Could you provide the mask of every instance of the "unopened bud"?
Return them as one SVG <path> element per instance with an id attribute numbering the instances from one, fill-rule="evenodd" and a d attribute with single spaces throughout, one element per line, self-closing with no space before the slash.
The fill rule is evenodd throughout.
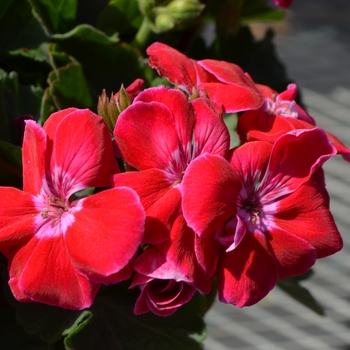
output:
<path id="1" fill-rule="evenodd" d="M 155 21 L 155 26 L 158 32 L 164 32 L 173 29 L 175 25 L 175 22 L 171 15 L 170 15 L 167 13 L 162 13 L 158 15 L 157 14 Z"/>
<path id="2" fill-rule="evenodd" d="M 122 83 L 122 85 L 118 93 L 114 96 L 117 108 L 118 108 L 119 112 L 120 113 L 128 107 L 131 103 L 128 93 Z"/>
<path id="3" fill-rule="evenodd" d="M 110 132 L 113 133 L 115 125 L 117 118 L 120 113 L 115 102 L 113 94 L 112 94 L 110 99 L 108 98 L 105 90 L 103 90 L 103 91 L 99 98 L 98 103 L 97 109 L 98 113 L 104 120 Z"/>
<path id="4" fill-rule="evenodd" d="M 180 23 L 188 22 L 194 19 L 199 16 L 199 15 L 202 11 L 204 9 L 205 5 L 200 3 L 198 0 L 173 0 L 167 7 L 167 9 L 170 15 L 176 20 Z"/>

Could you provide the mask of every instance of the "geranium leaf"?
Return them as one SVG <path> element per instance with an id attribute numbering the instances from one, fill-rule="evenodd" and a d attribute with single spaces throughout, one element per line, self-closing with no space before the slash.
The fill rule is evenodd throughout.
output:
<path id="1" fill-rule="evenodd" d="M 21 189 L 22 187 L 22 175 L 21 148 L 13 145 L 4 141 L 0 141 L 0 186 L 10 186 L 15 187 Z"/>
<path id="2" fill-rule="evenodd" d="M 64 35 L 54 35 L 53 38 L 58 42 L 61 49 L 69 55 L 75 58 L 82 66 L 85 75 L 90 84 L 90 87 L 93 94 L 93 98 L 96 103 L 99 95 L 104 88 L 108 95 L 112 92 L 116 92 L 122 83 L 126 86 L 132 83 L 136 78 L 145 79 L 144 67 L 150 68 L 141 58 L 140 53 L 135 50 L 131 45 L 124 43 L 119 43 L 118 35 L 108 36 L 90 25 L 82 25 L 77 27 L 72 31 Z"/>
<path id="3" fill-rule="evenodd" d="M 124 34 L 131 30 L 136 30 L 140 27 L 143 17 L 140 12 L 138 2 L 137 0 L 111 0 L 103 10 L 100 14 L 97 20 L 97 27 L 107 33 L 112 34 L 117 32 L 121 34 Z"/>
<path id="4" fill-rule="evenodd" d="M 3 17 L 9 7 L 14 1 L 15 0 L 3 0 L 0 8 L 0 20 Z"/>
<path id="5" fill-rule="evenodd" d="M 280 279 L 277 284 L 281 289 L 293 298 L 316 313 L 323 316 L 324 314 L 324 309 L 306 288 L 301 286 L 299 282 L 298 278 L 293 277 L 291 278 Z M 302 276 L 306 275 L 305 278 L 309 278 L 308 277 L 307 273 Z"/>
<path id="6" fill-rule="evenodd" d="M 77 0 L 49 0 L 51 1 L 43 0 L 29 0 L 33 10 L 34 16 L 36 16 L 39 22 L 42 26 L 47 35 L 54 33 L 62 33 L 66 32 L 71 29 L 73 23 L 75 19 L 77 11 Z"/>
<path id="7" fill-rule="evenodd" d="M 73 311 L 38 303 L 31 303 L 27 304 L 18 304 L 17 311 L 17 319 L 20 325 L 29 333 L 38 334 L 43 341 L 51 343 L 56 341 L 62 338 L 62 336 L 66 329 L 73 331 L 85 316 L 86 311 Z"/>
<path id="8" fill-rule="evenodd" d="M 17 117 L 19 113 L 18 108 L 19 87 L 18 76 L 16 72 L 12 72 L 9 74 L 2 70 L 0 70 L 0 139 L 5 141 L 14 143 L 17 137 L 15 123 L 14 125 L 13 120 Z"/>
<path id="9" fill-rule="evenodd" d="M 69 333 L 65 339 L 65 345 L 67 349 L 82 349 L 86 350 L 99 348 L 108 349 L 138 349 L 151 350 L 155 349 L 170 350 L 191 350 L 202 349 L 201 343 L 206 335 L 204 322 L 202 318 L 205 308 L 205 298 L 198 293 L 190 302 L 179 309 L 174 315 L 167 317 L 159 317 L 150 313 L 136 317 L 133 313 L 133 308 L 138 291 L 123 289 L 119 286 L 110 288 L 109 292 L 101 295 L 96 299 L 95 303 L 89 310 L 92 314 L 92 318 L 87 318 Z"/>
<path id="10" fill-rule="evenodd" d="M 45 91 L 42 101 L 40 122 L 42 123 L 46 121 L 50 114 L 58 110 L 71 107 L 84 108 L 88 108 L 93 109 L 94 105 L 88 84 L 81 66 L 78 62 L 71 62 L 66 65 L 55 70 L 50 73 L 48 78 L 49 86 Z"/>
<path id="11" fill-rule="evenodd" d="M 1 0 L 0 19 L 0 50 L 15 50 L 19 48 L 34 48 L 36 47 L 45 40 L 45 34 L 37 21 L 33 16 L 28 1 L 5 1 Z"/>

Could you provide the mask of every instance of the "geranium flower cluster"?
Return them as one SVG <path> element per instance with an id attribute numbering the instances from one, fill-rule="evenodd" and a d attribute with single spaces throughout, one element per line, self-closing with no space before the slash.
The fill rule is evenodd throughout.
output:
<path id="1" fill-rule="evenodd" d="M 88 110 L 71 108 L 52 114 L 43 127 L 27 120 L 23 144 L 23 191 L 7 187 L 0 187 L 0 250 L 8 259 L 10 288 L 17 300 L 35 301 L 71 309 L 82 309 L 90 306 L 101 285 L 115 283 L 132 278 L 131 287 L 141 289 L 133 312 L 140 314 L 150 311 L 160 316 L 170 315 L 191 299 L 196 291 L 206 294 L 211 292 L 214 278 L 218 278 L 218 296 L 220 301 L 241 307 L 255 304 L 269 293 L 279 279 L 305 273 L 319 259 L 341 250 L 342 241 L 329 208 L 329 200 L 321 167 L 324 162 L 338 153 L 350 161 L 350 150 L 333 135 L 316 126 L 314 119 L 295 102 L 296 86 L 291 84 L 281 95 L 266 86 L 258 85 L 235 64 L 212 60 L 196 61 L 161 43 L 155 43 L 148 48 L 150 66 L 176 86 L 172 88 L 162 86 L 145 89 L 139 79 L 126 90 L 130 104 L 119 114 L 117 121 L 109 119 L 107 125 L 101 117 Z M 237 127 L 241 145 L 230 150 L 230 135 L 223 118 L 225 112 L 241 112 Z M 125 162 L 127 171 L 121 171 L 116 163 L 119 156 Z"/>

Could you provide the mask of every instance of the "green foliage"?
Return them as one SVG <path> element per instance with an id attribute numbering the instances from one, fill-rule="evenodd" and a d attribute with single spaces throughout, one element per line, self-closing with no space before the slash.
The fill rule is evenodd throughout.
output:
<path id="1" fill-rule="evenodd" d="M 66 310 L 51 306 L 35 303 L 20 303 L 12 301 L 16 308 L 16 316 L 18 322 L 26 332 L 39 336 L 44 342 L 60 344 L 64 344 L 66 350 L 81 349 L 88 350 L 103 349 L 126 350 L 137 349 L 152 350 L 156 349 L 169 350 L 191 350 L 202 349 L 202 342 L 206 336 L 205 326 L 203 316 L 207 306 L 207 298 L 197 293 L 189 303 L 180 308 L 174 315 L 167 317 L 158 317 L 150 313 L 138 316 L 133 315 L 133 308 L 139 293 L 138 290 L 127 290 L 127 283 L 122 283 L 115 286 L 109 286 L 99 293 L 93 306 L 87 310 L 79 311 Z M 26 341 L 26 334 L 18 329 L 18 338 Z"/>
<path id="2" fill-rule="evenodd" d="M 28 0 L 31 4 L 33 11 L 34 16 L 39 20 L 44 29 L 46 34 L 49 35 L 55 33 L 64 33 L 71 29 L 76 17 L 77 9 L 77 0 Z"/>
<path id="3" fill-rule="evenodd" d="M 142 23 L 143 17 L 140 12 L 137 0 L 111 0 L 99 15 L 97 21 L 97 28 L 103 31 L 109 35 L 111 35 L 115 33 L 119 33 L 119 35 L 125 37 L 129 34 L 135 33 Z"/>

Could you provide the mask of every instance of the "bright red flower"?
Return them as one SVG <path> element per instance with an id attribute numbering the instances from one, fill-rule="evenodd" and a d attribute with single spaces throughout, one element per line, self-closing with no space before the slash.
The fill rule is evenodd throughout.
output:
<path id="1" fill-rule="evenodd" d="M 248 74 L 244 73 L 240 67 L 232 63 L 214 60 L 203 60 L 197 61 L 189 58 L 178 51 L 162 43 L 156 42 L 147 49 L 147 53 L 149 56 L 149 65 L 157 70 L 160 75 L 165 77 L 171 82 L 190 95 L 198 93 L 201 97 L 209 96 L 212 100 L 220 103 L 224 105 L 226 112 L 231 113 L 245 110 L 256 109 L 262 105 L 264 101 L 263 97 Z"/>
<path id="2" fill-rule="evenodd" d="M 159 316 L 168 316 L 172 314 L 181 306 L 189 301 L 193 296 L 196 290 L 189 280 L 177 270 L 166 260 L 165 256 L 152 247 L 150 247 L 145 252 L 140 255 L 135 264 L 135 276 L 132 283 L 132 287 L 140 285 L 141 293 L 136 302 L 134 312 L 137 315 L 150 311 Z"/>
<path id="3" fill-rule="evenodd" d="M 211 265 L 206 257 L 214 255 L 212 251 L 219 248 L 211 235 L 206 241 L 199 239 L 187 225 L 182 214 L 182 179 L 192 161 L 203 156 L 207 153 L 215 154 L 223 157 L 227 155 L 230 141 L 229 133 L 222 119 L 222 107 L 206 98 L 199 98 L 189 103 L 184 94 L 178 90 L 173 90 L 163 87 L 146 89 L 136 97 L 133 104 L 120 115 L 117 121 L 114 135 L 126 162 L 139 171 L 120 174 L 113 177 L 115 185 L 132 187 L 139 195 L 147 214 L 145 235 L 142 243 L 156 245 L 158 249 L 172 266 L 186 276 L 204 293 L 210 292 L 212 278 L 215 273 L 217 257 L 213 259 Z M 210 237 L 214 242 L 210 244 Z"/>
<path id="4" fill-rule="evenodd" d="M 264 85 L 256 84 L 257 87 L 265 97 L 265 101 L 263 105 L 260 109 L 261 111 L 265 111 L 271 114 L 277 115 L 285 117 L 290 117 L 302 120 L 314 125 L 316 124 L 314 118 L 309 115 L 302 107 L 297 104 L 295 100 L 297 95 L 297 84 L 289 84 L 286 90 L 281 93 L 280 94 L 268 86 Z"/>
<path id="5" fill-rule="evenodd" d="M 297 92 L 297 88 L 295 84 L 290 84 L 286 90 L 280 94 L 268 87 L 263 85 L 256 85 L 265 97 L 265 101 L 262 107 L 258 110 L 253 110 L 245 112 L 239 117 L 237 127 L 237 132 L 242 143 L 250 141 L 254 141 L 258 140 L 273 143 L 282 135 L 292 130 L 307 129 L 316 128 L 315 121 L 306 111 L 296 104 L 295 99 Z M 329 139 L 337 149 L 337 153 L 342 155 L 345 160 L 350 161 L 350 149 L 334 135 L 325 131 Z"/>
<path id="6" fill-rule="evenodd" d="M 71 309 L 82 309 L 91 305 L 101 283 L 110 283 L 129 278 L 132 272 L 132 262 L 142 239 L 144 226 L 145 214 L 138 197 L 133 190 L 126 188 L 112 188 L 84 198 L 75 198 L 74 193 L 92 187 L 107 187 L 110 183 L 110 175 L 119 171 L 113 157 L 113 148 L 108 129 L 101 118 L 88 110 L 81 110 L 70 108 L 51 115 L 43 128 L 32 121 L 27 121 L 23 145 L 23 172 L 24 186 L 23 191 L 8 187 L 0 187 L 0 249 L 9 259 L 10 287 L 15 297 L 21 301 L 35 301 Z"/>
<path id="7" fill-rule="evenodd" d="M 212 155 L 193 161 L 183 179 L 183 207 L 186 220 L 198 235 L 203 235 L 207 228 L 225 224 L 223 234 L 219 239 L 223 246 L 219 267 L 219 298 L 222 302 L 234 304 L 239 307 L 251 305 L 262 299 L 275 285 L 278 279 L 305 273 L 315 263 L 316 259 L 330 255 L 341 249 L 342 241 L 329 209 L 329 199 L 325 189 L 310 178 L 325 161 L 337 152 L 321 129 L 316 128 L 309 130 L 300 130 L 288 133 L 280 137 L 274 145 L 261 141 L 249 142 L 234 150 L 229 164 L 225 159 Z M 209 175 L 213 169 L 220 169 L 221 179 Z M 215 212 L 221 220 L 215 222 L 214 217 Z M 219 180 L 222 188 L 217 192 Z M 201 183 L 194 181 L 201 176 Z M 197 203 L 211 203 L 206 206 Z M 196 193 L 196 197 L 189 194 Z M 199 195 L 199 186 L 202 190 Z"/>

